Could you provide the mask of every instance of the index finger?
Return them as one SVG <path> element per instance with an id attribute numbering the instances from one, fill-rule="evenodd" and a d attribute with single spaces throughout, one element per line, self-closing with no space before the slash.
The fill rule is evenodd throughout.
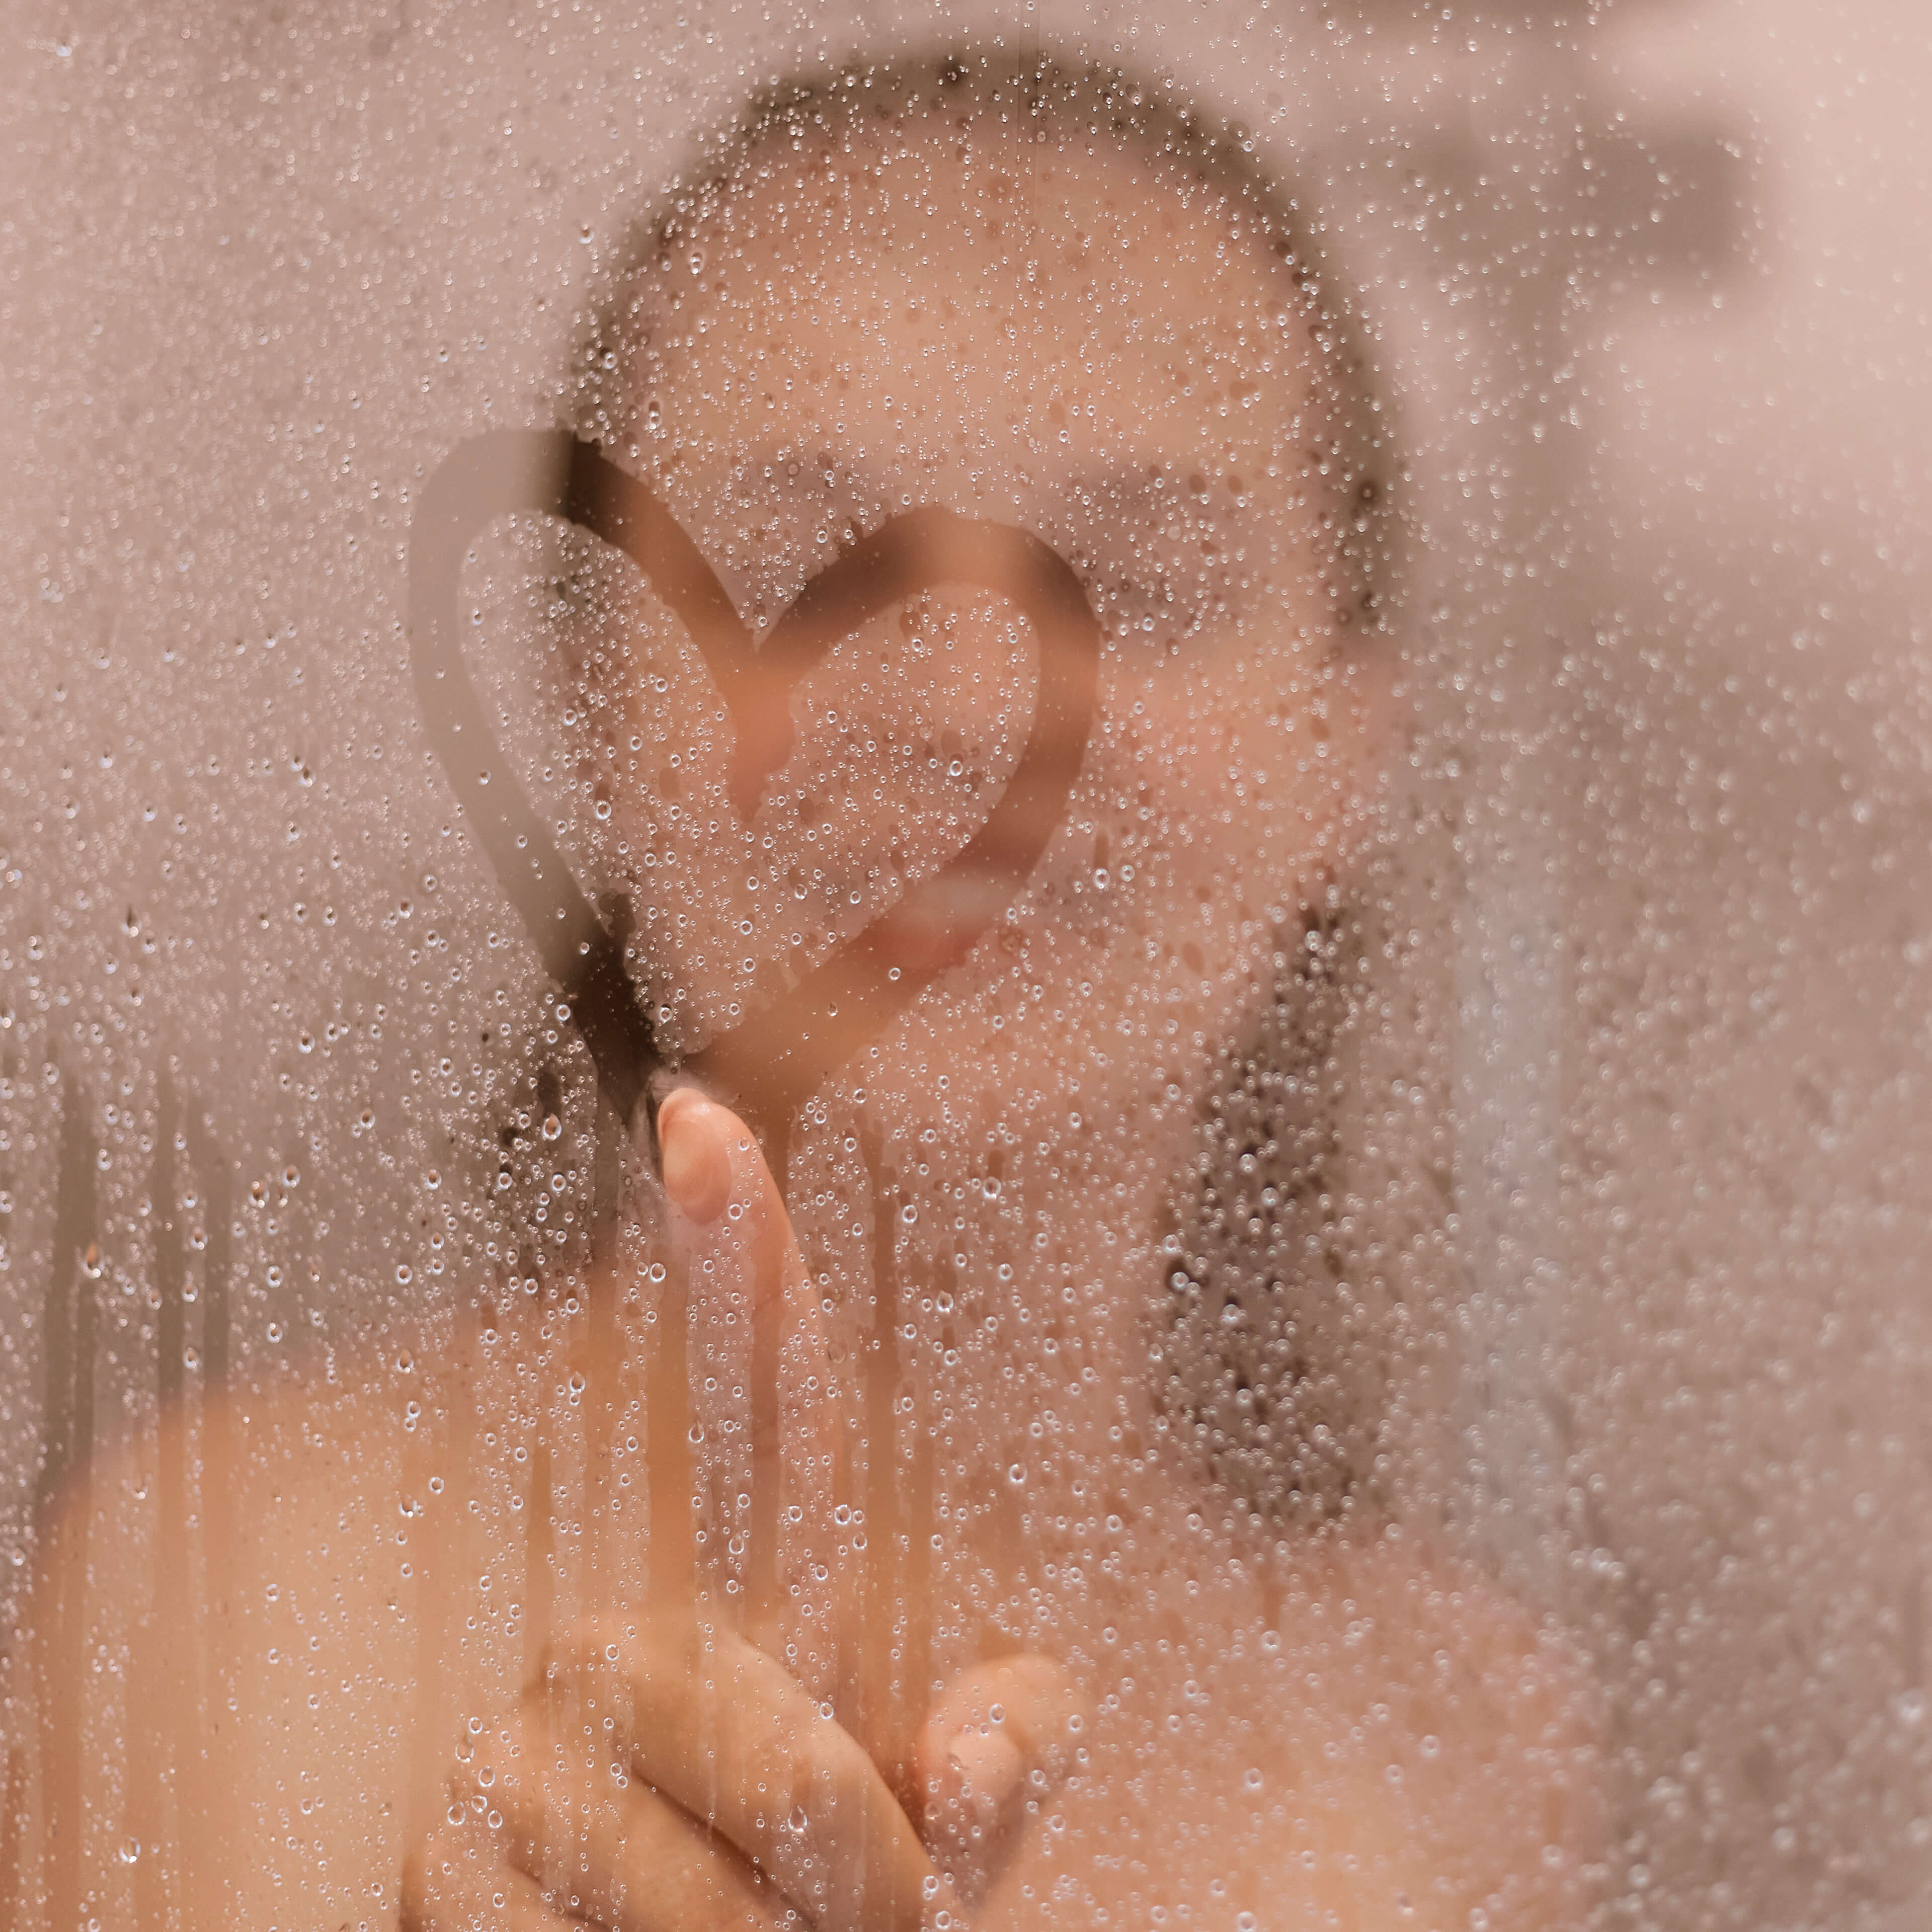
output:
<path id="1" fill-rule="evenodd" d="M 818 1578 L 832 1576 L 829 1538 L 839 1434 L 831 1400 L 827 1326 L 801 1256 L 786 1206 L 757 1140 L 736 1112 L 692 1088 L 680 1088 L 664 1100 L 657 1117 L 674 1242 L 695 1305 L 740 1299 L 748 1310 L 752 1337 L 748 1380 L 752 1474 L 745 1576 L 747 1630 L 818 1694 L 829 1688 L 833 1666 L 827 1592 Z"/>

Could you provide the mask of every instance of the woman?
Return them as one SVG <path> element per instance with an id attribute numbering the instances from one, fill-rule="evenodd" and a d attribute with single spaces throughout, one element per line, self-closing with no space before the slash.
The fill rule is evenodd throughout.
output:
<path id="1" fill-rule="evenodd" d="M 713 1091 L 674 1090 L 655 1118 L 664 1166 L 620 1252 L 581 1294 L 523 1270 L 487 1291 L 464 1347 L 420 1368 L 416 1408 L 316 1392 L 231 1406 L 201 1448 L 242 1528 L 223 1554 L 232 1646 L 218 1684 L 162 1683 L 124 1764 L 94 1748 L 82 1687 L 44 1685 L 46 1806 L 22 1891 L 60 1924 L 88 1906 L 133 1922 L 687 1926 L 1555 1924 L 1575 1906 L 1589 1844 L 1591 1740 L 1582 1690 L 1548 1634 L 1386 1513 L 1376 1484 L 1373 1368 L 1394 1332 L 1366 1279 L 1295 1308 L 1285 1353 L 1212 1283 L 1174 1204 L 1221 1043 L 1280 986 L 1318 988 L 1333 914 L 1366 845 L 1390 646 L 1366 618 L 1375 418 L 1280 208 L 1240 153 L 1123 82 L 978 57 L 840 75 L 765 102 L 672 210 L 591 361 L 588 426 L 668 505 L 754 630 L 773 626 L 834 557 L 920 512 L 1029 532 L 1076 574 L 1102 628 L 1091 712 L 1034 701 L 1083 638 L 932 561 L 928 584 L 804 666 L 763 652 L 708 684 L 648 586 L 584 554 L 568 583 L 581 739 L 662 1024 L 705 1038 Z M 916 1002 L 826 1005 L 806 1083 L 755 1014 L 857 946 Z M 92 1522 L 97 1618 L 115 1627 L 113 1470 L 68 1512 Z M 1162 1294 L 1219 1335 L 1220 1386 L 1176 1375 Z M 152 1683 L 166 1634 L 134 1630 L 130 1670 Z M 784 1140 L 782 1196 L 747 1121 Z M 145 1850 L 117 1868 L 118 1822 L 140 1816 Z M 1246 1510 L 1208 1474 L 1250 1474 Z M 1265 1168 L 1281 1134 L 1235 1156 Z"/>

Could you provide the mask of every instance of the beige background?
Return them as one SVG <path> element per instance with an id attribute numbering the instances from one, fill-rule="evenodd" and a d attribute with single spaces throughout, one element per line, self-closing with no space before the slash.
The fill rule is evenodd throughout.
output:
<path id="1" fill-rule="evenodd" d="M 1604 9 L 1596 20 L 1393 4 L 1310 9 L 1251 7 L 985 9 L 987 25 L 1131 59 L 1234 110 L 1311 188 L 1363 294 L 1414 466 L 1409 626 L 1424 717 L 1418 789 L 1453 820 L 1412 887 L 1450 937 L 1442 968 L 1462 1023 L 1438 1048 L 1456 1108 L 1463 1473 L 1444 1502 L 1468 1536 L 1582 1633 L 1612 1694 L 1620 1830 L 1608 1924 L 1916 1925 L 1930 1876 L 1925 1662 L 1927 976 L 1932 754 L 1920 583 L 1928 488 L 1926 37 L 1916 8 L 1746 4 Z M 924 13 L 422 7 L 9 10 L 0 259 L 0 1450 L 5 1551 L 21 1556 L 46 1448 L 50 1342 L 77 1277 L 58 1239 L 64 1130 L 70 1202 L 91 1175 L 99 1285 L 88 1432 L 141 1429 L 155 1399 L 157 1220 L 201 1233 L 222 1177 L 232 1188 L 233 1372 L 315 1373 L 338 1346 L 446 1318 L 452 1273 L 427 1234 L 425 1172 L 462 1163 L 466 1125 L 512 1076 L 466 1046 L 479 1004 L 534 1015 L 540 992 L 424 762 L 399 626 L 410 493 L 452 443 L 488 424 L 548 421 L 590 280 L 648 190 L 754 74 L 932 28 Z M 164 1122 L 197 1127 L 170 1176 Z"/>

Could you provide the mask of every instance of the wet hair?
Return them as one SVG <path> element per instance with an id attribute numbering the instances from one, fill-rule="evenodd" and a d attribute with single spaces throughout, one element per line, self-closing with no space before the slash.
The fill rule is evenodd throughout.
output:
<path id="1" fill-rule="evenodd" d="M 701 140 L 693 160 L 637 224 L 616 255 L 578 362 L 577 431 L 622 457 L 642 400 L 628 392 L 634 346 L 644 326 L 647 276 L 726 202 L 759 154 L 778 146 L 800 148 L 925 110 L 964 122 L 995 116 L 1010 126 L 1034 123 L 1042 138 L 1078 130 L 1152 166 L 1172 181 L 1208 187 L 1248 220 L 1256 244 L 1275 256 L 1309 314 L 1310 341 L 1323 365 L 1314 387 L 1319 412 L 1294 428 L 1304 470 L 1335 560 L 1328 590 L 1339 631 L 1385 628 L 1397 530 L 1394 445 L 1345 280 L 1327 263 L 1297 193 L 1262 166 L 1253 136 L 1237 122 L 1204 113 L 1165 89 L 1116 67 L 1071 64 L 1014 50 L 956 47 L 795 76 L 754 93 L 736 122 Z"/>
<path id="2" fill-rule="evenodd" d="M 1358 920 L 1346 913 L 1311 918 L 1300 932 L 1279 934 L 1268 982 L 1243 1028 L 1217 1051 L 1198 1110 L 1194 1166 L 1178 1189 L 1155 1322 L 1154 1392 L 1160 1423 L 1186 1458 L 1258 1516 L 1307 1528 L 1343 1516 L 1370 1500 L 1365 1486 L 1378 1450 L 1388 1340 L 1375 1311 L 1351 1286 L 1360 1261 L 1344 1238 L 1339 1206 L 1349 1178 L 1343 1126 L 1348 1085 L 1356 1074 L 1352 1035 L 1364 1007 L 1366 961 Z"/>

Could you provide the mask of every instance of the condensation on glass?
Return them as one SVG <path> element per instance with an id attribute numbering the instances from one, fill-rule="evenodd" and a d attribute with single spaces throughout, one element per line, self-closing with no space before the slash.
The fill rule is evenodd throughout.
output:
<path id="1" fill-rule="evenodd" d="M 22 1926 L 1480 1928 L 1916 1924 L 1928 1882 L 1923 1328 L 1925 704 L 1913 586 L 1922 523 L 1911 25 L 1742 9 L 1264 4 L 911 11 L 86 8 L 16 33 L 7 86 L 5 716 L 0 720 L 0 1892 Z"/>

